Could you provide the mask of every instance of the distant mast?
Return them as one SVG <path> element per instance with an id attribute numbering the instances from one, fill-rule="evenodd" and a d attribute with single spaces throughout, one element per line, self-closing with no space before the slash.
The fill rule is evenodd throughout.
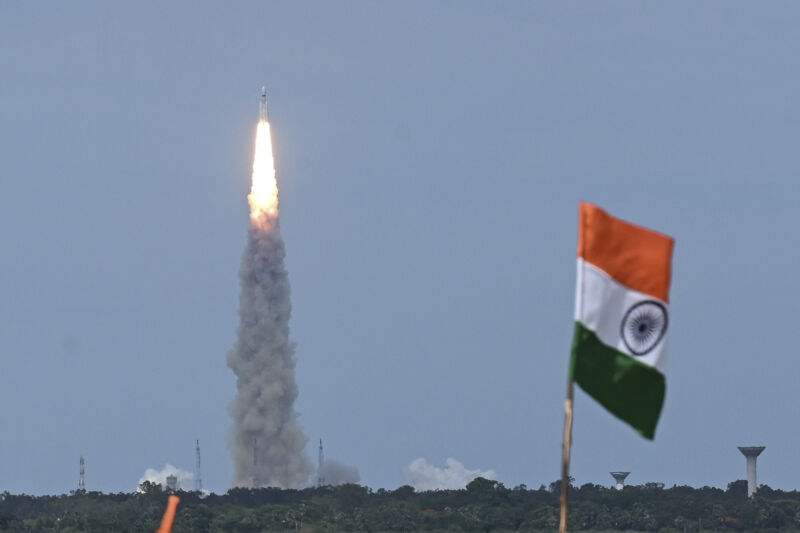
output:
<path id="1" fill-rule="evenodd" d="M 196 441 L 196 474 L 195 487 L 196 491 L 201 492 L 202 490 L 201 464 L 201 455 L 199 443 L 199 438 Z"/>
<path id="2" fill-rule="evenodd" d="M 259 488 L 258 467 L 258 444 L 257 437 L 253 437 L 253 473 L 252 484 L 253 488 Z"/>
<path id="3" fill-rule="evenodd" d="M 325 479 L 322 474 L 323 470 L 324 462 L 324 454 L 322 440 L 321 438 L 319 442 L 318 461 L 318 475 L 317 484 L 319 488 L 325 485 Z"/>
<path id="4" fill-rule="evenodd" d="M 85 490 L 85 461 L 83 456 L 80 456 L 79 465 L 80 466 L 79 473 L 79 480 L 78 491 L 84 494 Z"/>

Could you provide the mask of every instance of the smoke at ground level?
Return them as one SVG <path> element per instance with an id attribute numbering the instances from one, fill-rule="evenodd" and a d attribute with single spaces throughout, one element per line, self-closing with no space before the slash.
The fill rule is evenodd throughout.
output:
<path id="1" fill-rule="evenodd" d="M 496 479 L 498 474 L 493 470 L 469 470 L 460 462 L 453 458 L 447 458 L 444 467 L 438 467 L 430 463 L 424 458 L 416 458 L 405 469 L 405 475 L 407 483 L 419 491 L 440 490 L 455 490 L 465 488 L 468 483 L 478 477 L 490 479 Z"/>

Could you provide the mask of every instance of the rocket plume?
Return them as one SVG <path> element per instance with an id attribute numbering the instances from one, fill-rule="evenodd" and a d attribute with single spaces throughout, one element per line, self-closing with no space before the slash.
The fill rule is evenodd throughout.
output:
<path id="1" fill-rule="evenodd" d="M 274 167 L 274 161 L 272 151 L 270 125 L 265 119 L 258 122 L 256 136 L 251 191 L 248 197 L 251 212 L 250 216 L 251 224 L 265 230 L 273 225 L 277 231 L 278 221 L 278 191 Z"/>
<path id="2" fill-rule="evenodd" d="M 295 377 L 294 345 L 289 338 L 289 323 L 291 308 L 289 281 L 284 262 L 285 250 L 279 227 L 278 196 L 270 134 L 270 126 L 266 116 L 266 95 L 262 90 L 262 110 L 257 129 L 251 191 L 248 197 L 250 212 L 248 239 L 239 274 L 241 287 L 238 335 L 234 348 L 228 354 L 227 361 L 237 378 L 237 394 L 229 409 L 235 421 L 230 443 L 234 464 L 233 486 L 295 488 L 304 486 L 314 468 L 303 454 L 307 439 L 298 422 L 294 406 L 298 393 Z"/>

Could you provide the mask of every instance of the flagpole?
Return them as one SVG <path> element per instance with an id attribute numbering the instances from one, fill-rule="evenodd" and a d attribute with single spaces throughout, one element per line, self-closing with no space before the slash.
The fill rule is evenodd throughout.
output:
<path id="1" fill-rule="evenodd" d="M 565 413 L 564 436 L 562 451 L 560 507 L 560 512 L 559 533 L 567 533 L 567 498 L 569 482 L 569 469 L 571 445 L 573 414 L 574 381 L 569 379 L 567 385 L 567 391 L 565 403 Z"/>

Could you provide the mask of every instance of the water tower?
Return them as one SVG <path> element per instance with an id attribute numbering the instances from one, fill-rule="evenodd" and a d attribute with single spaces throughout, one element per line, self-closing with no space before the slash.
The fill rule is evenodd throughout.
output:
<path id="1" fill-rule="evenodd" d="M 616 482 L 615 486 L 616 490 L 622 490 L 624 487 L 624 482 L 627 477 L 631 472 L 609 472 L 614 478 Z"/>
<path id="2" fill-rule="evenodd" d="M 746 457 L 747 479 L 747 491 L 748 497 L 752 497 L 755 493 L 757 489 L 757 471 L 756 467 L 757 457 L 762 453 L 766 446 L 751 446 L 749 447 L 738 447 L 739 451 Z"/>

